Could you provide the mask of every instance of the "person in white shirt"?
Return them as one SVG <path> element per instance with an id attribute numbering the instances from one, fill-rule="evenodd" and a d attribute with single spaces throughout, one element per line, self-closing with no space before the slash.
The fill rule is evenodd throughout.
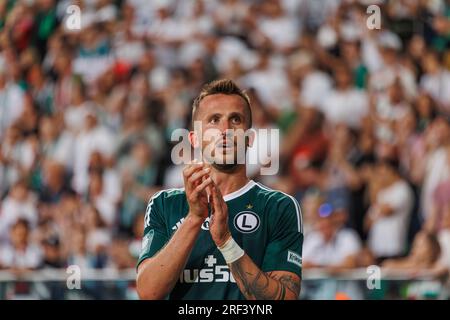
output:
<path id="1" fill-rule="evenodd" d="M 45 158 L 50 158 L 64 165 L 68 169 L 73 167 L 73 159 L 75 150 L 73 150 L 73 135 L 68 130 L 64 129 L 62 124 L 58 122 L 57 117 L 51 116 L 44 116 L 40 118 L 39 125 L 39 130 L 40 152 Z"/>
<path id="2" fill-rule="evenodd" d="M 433 210 L 433 193 L 438 185 L 450 177 L 450 154 L 446 151 L 450 137 L 450 126 L 446 119 L 438 116 L 430 125 L 425 134 L 425 140 L 427 151 L 426 157 L 423 160 L 423 173 L 418 175 L 422 175 L 422 180 L 420 206 L 421 215 L 424 220 L 427 220 Z"/>
<path id="3" fill-rule="evenodd" d="M 157 7 L 156 16 L 151 21 L 147 33 L 149 40 L 158 42 L 164 45 L 180 43 L 189 39 L 194 35 L 194 31 L 193 27 L 188 20 L 184 19 L 183 20 L 174 18 L 173 13 L 173 5 L 160 3 Z"/>
<path id="4" fill-rule="evenodd" d="M 369 91 L 377 95 L 386 94 L 388 89 L 398 78 L 402 86 L 407 101 L 411 101 L 416 97 L 417 91 L 417 87 L 414 74 L 411 69 L 404 64 L 400 58 L 400 54 L 399 53 L 402 48 L 402 43 L 399 36 L 389 31 L 381 32 L 377 40 L 378 47 L 377 48 L 382 59 L 382 63 L 379 69 L 375 70 L 371 70 L 371 74 L 369 80 Z"/>
<path id="5" fill-rule="evenodd" d="M 205 5 L 209 5 L 210 13 L 213 16 L 216 27 L 222 29 L 225 33 L 232 34 L 237 34 L 241 33 L 245 30 L 243 24 L 244 19 L 247 17 L 251 8 L 250 3 L 243 1 L 229 0 L 221 1 L 204 1 Z"/>
<path id="6" fill-rule="evenodd" d="M 300 26 L 294 18 L 285 14 L 282 6 L 279 0 L 263 2 L 261 8 L 264 15 L 259 18 L 257 24 L 260 32 L 269 40 L 273 47 L 281 51 L 290 49 L 297 44 L 300 33 Z"/>
<path id="7" fill-rule="evenodd" d="M 121 61 L 125 62 L 132 65 L 136 65 L 145 53 L 145 47 L 143 43 L 140 38 L 133 33 L 132 27 L 129 23 L 124 26 L 124 30 L 120 30 L 115 34 L 113 42 L 113 46 L 116 58 Z"/>
<path id="8" fill-rule="evenodd" d="M 133 17 L 132 21 L 133 25 L 133 30 L 141 35 L 147 32 L 150 26 L 152 21 L 156 18 L 158 9 L 161 5 L 162 1 L 134 0 L 125 0 L 123 6 L 122 11 L 122 15 L 125 15 L 125 12 L 127 12 L 127 16 L 132 15 Z M 170 0 L 165 2 L 171 2 Z"/>
<path id="9" fill-rule="evenodd" d="M 376 199 L 369 208 L 366 217 L 365 226 L 368 231 L 368 245 L 375 257 L 381 260 L 383 258 L 400 256 L 406 253 L 407 236 L 412 208 L 413 208 L 414 196 L 412 189 L 405 180 L 403 180 L 398 172 L 398 159 L 381 159 L 377 165 L 374 174 L 379 177 L 380 189 L 376 195 Z"/>
<path id="10" fill-rule="evenodd" d="M 335 67 L 334 74 L 336 81 L 336 88 L 329 93 L 328 97 L 322 101 L 321 110 L 324 114 L 327 121 L 332 124 L 341 123 L 346 123 L 350 128 L 359 129 L 362 123 L 362 119 L 368 114 L 369 109 L 367 96 L 364 91 L 356 89 L 352 84 L 352 78 L 350 69 L 346 65 L 342 64 Z"/>
<path id="11" fill-rule="evenodd" d="M 345 264 L 346 260 L 358 254 L 361 249 L 361 243 L 359 238 L 355 231 L 341 227 L 333 208 L 331 204 L 326 203 L 319 206 L 319 215 L 317 219 L 315 230 L 306 235 L 303 247 L 303 268 L 338 267 Z"/>
<path id="12" fill-rule="evenodd" d="M 441 249 L 440 264 L 446 268 L 449 273 L 450 271 L 450 203 L 447 203 L 442 219 L 441 224 L 442 228 L 438 233 L 438 239 Z"/>
<path id="13" fill-rule="evenodd" d="M 276 114 L 282 111 L 289 110 L 293 107 L 289 92 L 289 82 L 285 70 L 279 66 L 276 65 L 272 55 L 268 52 L 261 52 L 259 64 L 256 68 L 241 78 L 239 82 L 246 87 L 255 89 L 258 96 L 271 112 Z"/>
<path id="14" fill-rule="evenodd" d="M 18 219 L 12 227 L 10 233 L 10 242 L 0 248 L 0 267 L 21 271 L 33 269 L 37 268 L 41 262 L 42 256 L 40 249 L 29 241 L 30 227 L 26 219 Z"/>
<path id="15" fill-rule="evenodd" d="M 299 103 L 306 108 L 319 109 L 323 101 L 329 94 L 333 87 L 333 82 L 330 76 L 316 67 L 316 62 L 312 52 L 303 50 L 291 56 L 289 60 L 291 70 L 299 76 L 300 80 L 300 86 Z"/>
<path id="16" fill-rule="evenodd" d="M 102 219 L 108 227 L 113 226 L 116 221 L 117 217 L 117 210 L 116 203 L 113 198 L 106 193 L 105 190 L 106 189 L 103 184 L 103 172 L 99 170 L 94 170 L 89 171 L 89 179 L 88 196 L 91 202 L 99 213 Z"/>
<path id="17" fill-rule="evenodd" d="M 338 211 L 329 203 L 324 203 L 318 208 L 318 213 L 313 230 L 306 234 L 303 246 L 303 261 L 302 265 L 304 269 L 317 268 L 326 273 L 335 274 L 340 272 L 357 266 L 355 262 L 358 260 L 358 256 L 362 254 L 362 250 L 360 238 L 354 230 L 346 228 L 342 228 L 341 217 Z M 343 292 L 353 299 L 362 299 L 362 293 L 360 289 L 355 283 L 333 281 L 331 278 L 325 281 L 318 280 L 305 283 L 305 289 L 302 298 L 315 300 L 334 299 L 335 291 Z"/>
<path id="18" fill-rule="evenodd" d="M 30 227 L 35 227 L 38 221 L 37 200 L 36 196 L 29 190 L 24 180 L 19 180 L 16 184 L 12 186 L 6 198 L 1 202 L 0 209 L 0 240 L 8 237 L 10 228 L 20 219 L 27 221 Z"/>
<path id="19" fill-rule="evenodd" d="M 450 72 L 444 67 L 440 65 L 439 60 L 436 53 L 430 51 L 425 54 L 422 59 L 422 67 L 425 72 L 422 76 L 420 80 L 420 87 L 426 92 L 430 94 L 433 99 L 437 102 L 441 110 L 445 112 L 450 113 Z"/>
<path id="20" fill-rule="evenodd" d="M 2 184 L 0 184 L 0 190 L 5 190 L 20 179 L 25 174 L 30 173 L 36 160 L 37 155 L 35 145 L 32 137 L 25 137 L 19 125 L 12 125 L 6 130 L 5 138 L 1 140 L 0 149 L 1 158 L 0 165 L 4 174 Z"/>
<path id="21" fill-rule="evenodd" d="M 24 109 L 24 94 L 21 88 L 15 83 L 9 82 L 7 76 L 6 71 L 3 66 L 0 66 L 0 139 L 4 136 L 6 129 L 18 119 L 21 115 Z"/>
<path id="22" fill-rule="evenodd" d="M 72 133 L 73 135 L 77 135 L 83 128 L 85 123 L 85 116 L 89 113 L 92 103 L 86 100 L 86 88 L 82 80 L 77 81 L 73 81 L 72 90 L 71 100 L 69 104 L 64 112 L 64 123 L 68 131 Z"/>
<path id="23" fill-rule="evenodd" d="M 88 172 L 89 162 L 91 155 L 94 151 L 98 151 L 103 155 L 110 158 L 114 153 L 116 149 L 115 135 L 106 128 L 98 123 L 96 114 L 91 109 L 85 118 L 85 127 L 78 135 L 75 140 L 74 146 L 74 150 L 76 150 L 74 158 L 74 175 L 72 183 L 73 188 L 80 194 L 84 194 L 87 190 L 89 181 Z"/>

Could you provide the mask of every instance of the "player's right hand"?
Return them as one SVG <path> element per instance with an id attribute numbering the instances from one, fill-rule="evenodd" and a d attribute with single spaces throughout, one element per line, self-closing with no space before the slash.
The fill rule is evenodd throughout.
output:
<path id="1" fill-rule="evenodd" d="M 189 215 L 193 215 L 195 217 L 204 219 L 202 221 L 208 217 L 208 196 L 206 190 L 207 187 L 213 183 L 213 181 L 209 174 L 211 169 L 203 163 L 200 163 L 194 160 L 192 163 L 187 165 L 183 170 L 183 176 L 186 196 L 189 206 Z"/>

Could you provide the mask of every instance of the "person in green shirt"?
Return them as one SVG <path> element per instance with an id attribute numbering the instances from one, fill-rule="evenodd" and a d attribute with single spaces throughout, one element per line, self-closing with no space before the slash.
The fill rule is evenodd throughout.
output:
<path id="1" fill-rule="evenodd" d="M 237 134 L 231 137 L 227 133 L 231 129 L 250 129 L 252 124 L 250 102 L 246 94 L 231 80 L 217 80 L 204 86 L 200 94 L 193 103 L 192 121 L 201 121 L 203 129 L 218 129 L 214 139 L 215 147 L 210 156 L 207 152 L 202 153 L 201 161 L 194 161 L 186 166 L 183 172 L 184 188 L 159 191 L 151 198 L 147 207 L 142 248 L 137 267 L 137 291 L 141 299 L 188 299 L 192 300 L 211 299 L 219 300 L 252 299 L 286 300 L 299 298 L 301 278 L 303 231 L 300 205 L 292 196 L 266 187 L 246 177 L 245 164 L 237 160 Z M 188 134 L 193 147 L 205 151 L 210 141 L 195 129 Z M 250 145 L 252 139 L 246 139 L 246 148 Z M 231 157 L 233 162 L 218 160 Z"/>

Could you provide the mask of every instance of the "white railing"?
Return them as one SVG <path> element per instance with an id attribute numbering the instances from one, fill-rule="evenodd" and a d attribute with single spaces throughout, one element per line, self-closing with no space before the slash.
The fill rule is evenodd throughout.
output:
<path id="1" fill-rule="evenodd" d="M 0 299 L 65 299 L 69 300 L 88 299 L 118 299 L 137 300 L 138 296 L 135 288 L 136 270 L 132 268 L 123 270 L 108 269 L 81 269 L 77 280 L 81 290 L 71 290 L 70 285 L 74 275 L 70 271 L 74 269 L 45 269 L 20 273 L 0 269 Z M 446 283 L 433 277 L 429 274 L 387 273 L 382 270 L 376 276 L 378 281 L 372 282 L 374 274 L 370 274 L 366 268 L 342 271 L 338 273 L 334 272 L 327 272 L 322 269 L 309 269 L 303 271 L 303 279 L 301 299 L 314 300 L 318 299 L 323 300 L 337 299 L 336 295 L 345 293 L 348 298 L 357 300 L 364 299 L 408 299 L 412 297 L 416 299 L 426 298 L 430 299 L 450 299 L 450 281 Z M 20 291 L 23 285 L 16 286 L 22 282 L 26 283 L 24 292 Z M 408 288 L 408 295 L 403 294 L 401 288 Z M 373 288 L 380 289 L 375 292 L 375 296 Z M 375 282 L 377 286 L 372 288 Z"/>
<path id="2" fill-rule="evenodd" d="M 37 281 L 41 282 L 52 281 L 66 281 L 71 274 L 65 269 L 41 269 L 43 270 L 27 271 L 19 274 L 6 270 L 0 270 L 0 282 L 20 281 Z M 133 268 L 123 270 L 119 270 L 111 268 L 103 269 L 81 269 L 80 276 L 82 281 L 115 281 L 119 280 L 126 281 L 134 281 L 136 278 L 136 270 Z M 303 271 L 303 280 L 319 280 L 324 279 L 347 280 L 367 280 L 369 276 L 367 269 L 361 268 L 342 271 L 335 273 L 326 272 L 322 269 L 309 269 Z M 433 276 L 427 273 L 416 274 L 412 275 L 404 272 L 388 272 L 381 271 L 381 280 L 403 281 L 414 280 L 432 280 Z"/>

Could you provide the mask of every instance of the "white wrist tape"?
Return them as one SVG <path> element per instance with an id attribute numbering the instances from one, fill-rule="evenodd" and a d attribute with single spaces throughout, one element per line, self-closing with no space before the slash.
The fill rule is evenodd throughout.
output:
<path id="1" fill-rule="evenodd" d="M 218 248 L 221 252 L 227 264 L 230 264 L 234 262 L 240 258 L 245 254 L 244 250 L 236 243 L 234 239 L 230 236 L 230 237 L 225 243 L 222 247 L 218 247 Z"/>

